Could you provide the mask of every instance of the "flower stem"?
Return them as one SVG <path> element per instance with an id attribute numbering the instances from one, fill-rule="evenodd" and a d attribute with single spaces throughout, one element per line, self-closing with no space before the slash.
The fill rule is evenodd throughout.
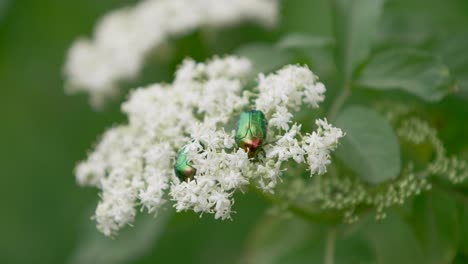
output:
<path id="1" fill-rule="evenodd" d="M 333 228 L 330 228 L 327 234 L 326 241 L 324 259 L 324 264 L 334 264 L 335 244 L 336 240 L 336 236 L 337 230 L 336 232 L 336 227 L 331 227 Z"/>

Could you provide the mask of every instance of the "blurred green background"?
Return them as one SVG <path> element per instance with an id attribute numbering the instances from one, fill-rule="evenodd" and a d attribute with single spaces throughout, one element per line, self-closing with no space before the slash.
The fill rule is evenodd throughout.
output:
<path id="1" fill-rule="evenodd" d="M 66 96 L 63 89 L 62 68 L 67 49 L 78 36 L 90 36 L 97 19 L 110 10 L 137 1 L 111 0 L 104 1 L 88 0 L 73 1 L 59 0 L 0 0 L 0 213 L 0 263 L 57 263 L 80 262 L 81 254 L 96 254 L 94 262 L 87 260 L 80 263 L 118 263 L 128 261 L 135 263 L 237 263 L 246 245 L 256 236 L 250 233 L 256 225 L 269 225 L 257 222 L 267 205 L 251 195 L 241 195 L 236 199 L 234 221 L 222 222 L 188 213 L 169 216 L 164 213 L 157 220 L 142 219 L 142 235 L 120 245 L 123 256 L 127 248 L 138 248 L 132 253 L 122 257 L 110 246 L 101 246 L 110 242 L 97 233 L 90 218 L 97 202 L 97 191 L 89 188 L 81 188 L 74 183 L 73 168 L 78 160 L 83 159 L 97 137 L 107 127 L 126 120 L 119 110 L 119 98 L 101 112 L 93 112 L 84 95 Z M 228 52 L 247 42 L 272 42 L 289 32 L 305 32 L 328 36 L 332 35 L 330 12 L 327 1 L 288 0 L 283 2 L 280 26 L 273 31 L 266 31 L 250 24 L 218 32 L 213 40 L 204 42 L 202 33 L 196 32 L 173 42 L 174 47 L 172 56 L 150 60 L 141 81 L 125 85 L 129 87 L 157 81 L 170 81 L 174 67 L 185 55 L 203 59 L 212 54 Z M 382 42 L 389 43 L 394 40 L 418 44 L 428 34 L 468 29 L 468 1 L 461 0 L 443 1 L 414 1 L 394 1 L 385 17 L 382 28 L 392 39 L 382 38 Z M 443 108 L 446 113 L 463 122 L 467 121 L 467 106 L 456 99 L 453 108 Z M 458 133 L 454 127 L 444 135 L 455 150 L 460 151 L 452 137 Z M 159 232 L 155 221 L 164 223 Z M 298 256 L 313 254 L 305 249 Z M 94 250 L 89 248 L 92 243 L 97 246 Z"/>

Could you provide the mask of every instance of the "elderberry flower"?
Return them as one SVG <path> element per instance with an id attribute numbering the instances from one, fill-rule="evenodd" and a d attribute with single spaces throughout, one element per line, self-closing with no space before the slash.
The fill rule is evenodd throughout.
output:
<path id="1" fill-rule="evenodd" d="M 324 100 L 325 87 L 322 83 L 318 82 L 318 79 L 308 68 L 295 65 L 289 65 L 280 70 L 275 75 L 266 75 L 260 74 L 258 87 L 260 94 L 256 101 L 256 108 L 264 112 L 267 116 L 272 115 L 278 121 L 273 124 L 276 127 L 287 128 L 287 124 L 292 117 L 289 110 L 298 110 L 303 104 L 307 104 L 313 107 L 317 108 L 319 103 Z"/>
<path id="2" fill-rule="evenodd" d="M 323 120 L 316 120 L 317 130 L 303 135 L 301 122 L 291 122 L 296 110 L 316 107 L 324 98 L 325 87 L 307 67 L 287 65 L 274 74 L 260 75 L 254 105 L 243 89 L 251 70 L 251 63 L 248 59 L 231 56 L 223 58 L 215 58 L 204 63 L 198 63 L 192 60 L 185 60 L 176 72 L 174 81 L 170 84 L 156 84 L 134 90 L 127 102 L 123 103 L 122 110 L 128 117 L 128 124 L 115 127 L 108 130 L 86 160 L 77 165 L 76 174 L 79 184 L 97 186 L 102 192 L 95 216 L 98 228 L 106 235 L 112 235 L 125 225 L 133 222 L 138 205 L 155 215 L 163 204 L 171 200 L 176 211 L 190 210 L 202 214 L 213 214 L 216 219 L 230 219 L 234 202 L 233 194 L 237 191 L 245 191 L 249 184 L 265 192 L 273 192 L 283 173 L 290 168 L 291 162 L 305 165 L 304 170 L 308 167 L 310 176 L 323 174 L 331 161 L 330 152 L 334 150 L 344 133 Z M 257 116 L 266 142 L 261 142 L 254 154 L 237 144 L 236 131 L 228 129 L 243 110 L 245 117 Z M 175 159 L 178 152 L 184 167 L 190 169 L 189 177 L 178 176 L 174 170 Z M 245 113 L 245 109 L 259 109 Z M 248 121 L 246 125 L 255 126 Z M 247 129 L 259 129 L 254 126 Z"/>
<path id="3" fill-rule="evenodd" d="M 328 124 L 326 120 L 317 120 L 316 123 L 319 129 L 311 134 L 308 134 L 304 139 L 305 143 L 303 147 L 306 152 L 308 156 L 307 160 L 312 174 L 318 174 L 320 175 L 326 173 L 327 169 L 326 168 L 329 163 L 330 165 L 330 151 L 334 150 L 337 146 L 339 139 L 344 136 L 344 133 L 339 129 L 332 126 Z"/>
<path id="4" fill-rule="evenodd" d="M 217 28 L 229 26 L 245 21 L 253 21 L 268 27 L 276 23 L 278 5 L 277 0 L 242 0 L 238 1 L 222 0 L 145 0 L 134 6 L 120 9 L 111 12 L 103 17 L 97 25 L 92 39 L 80 38 L 72 46 L 69 51 L 64 70 L 67 81 L 67 90 L 71 92 L 84 91 L 90 93 L 92 106 L 98 107 L 103 104 L 105 99 L 118 93 L 117 82 L 134 78 L 139 74 L 145 59 L 151 51 L 172 38 L 183 35 L 200 27 L 208 27 Z M 223 69 L 213 62 L 211 72 L 221 74 L 226 70 L 236 71 L 236 68 Z M 227 64 L 222 62 L 223 67 Z"/>

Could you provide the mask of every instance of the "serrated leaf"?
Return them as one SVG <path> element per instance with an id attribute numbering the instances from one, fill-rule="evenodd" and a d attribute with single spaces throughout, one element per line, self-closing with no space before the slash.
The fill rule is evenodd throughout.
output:
<path id="1" fill-rule="evenodd" d="M 345 82 L 349 81 L 353 71 L 359 63 L 366 59 L 370 52 L 373 43 L 375 39 L 383 7 L 383 0 L 333 0 L 335 36 L 336 40 L 336 58 L 338 67 Z"/>
<path id="2" fill-rule="evenodd" d="M 150 215 L 142 215 L 138 217 L 133 227 L 128 227 L 121 231 L 121 233 L 114 238 L 106 237 L 95 229 L 95 222 L 88 219 L 86 225 L 83 235 L 69 262 L 71 264 L 110 264 L 129 263 L 146 254 L 149 250 L 153 248 L 156 242 L 162 233 L 168 221 L 170 212 L 166 211 L 161 211 L 157 217 Z"/>
<path id="3" fill-rule="evenodd" d="M 256 74 L 260 72 L 268 72 L 279 68 L 286 64 L 290 63 L 293 57 L 292 54 L 285 50 L 280 49 L 270 44 L 260 43 L 256 43 L 243 46 L 236 51 L 235 54 L 249 58 L 253 62 L 254 70 L 252 74 Z"/>
<path id="4" fill-rule="evenodd" d="M 397 177 L 400 172 L 401 163 L 400 160 L 400 150 L 397 138 L 387 120 L 375 111 L 365 107 L 354 106 L 343 109 L 335 121 L 336 126 L 341 128 L 347 135 L 341 140 L 340 145 L 337 150 L 337 156 L 341 160 L 361 178 L 365 181 L 373 184 L 377 184 Z"/>
<path id="5" fill-rule="evenodd" d="M 450 75 L 448 67 L 435 57 L 425 52 L 414 50 L 402 49 L 384 51 L 376 54 L 363 69 L 356 82 L 358 86 L 365 88 L 379 90 L 401 90 L 416 96 L 426 101 L 432 102 L 439 101 L 452 91 L 454 82 Z"/>

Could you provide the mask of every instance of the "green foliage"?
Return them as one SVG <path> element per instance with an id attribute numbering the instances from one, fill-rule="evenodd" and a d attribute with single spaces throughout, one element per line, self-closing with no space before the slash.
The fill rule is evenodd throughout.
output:
<path id="1" fill-rule="evenodd" d="M 321 78 L 335 73 L 336 69 L 333 59 L 333 51 L 335 47 L 335 41 L 332 37 L 317 35 L 312 35 L 301 33 L 288 33 L 276 43 L 276 47 L 281 50 L 293 55 L 293 58 L 300 62 L 306 62 L 313 68 L 315 73 Z"/>
<path id="2" fill-rule="evenodd" d="M 253 44 L 249 44 L 241 47 L 235 52 L 238 55 L 246 57 L 250 59 L 253 63 L 254 72 L 252 73 L 252 77 L 254 77 L 260 72 L 266 72 L 273 71 L 277 69 L 286 64 L 290 63 L 292 59 L 292 55 L 288 51 L 280 49 L 270 44 L 262 43 L 257 43 Z"/>
<path id="3" fill-rule="evenodd" d="M 304 34 L 296 33 L 291 33 L 283 38 L 277 43 L 277 47 L 281 49 L 298 49 L 307 50 L 317 48 L 332 46 L 334 45 L 334 40 L 330 38 L 326 37 L 308 35 Z"/>
<path id="4" fill-rule="evenodd" d="M 450 70 L 453 75 L 457 80 L 457 86 L 459 89 L 459 95 L 463 96 L 466 99 L 468 99 L 468 52 L 466 48 L 466 43 L 468 43 L 468 34 L 464 32 L 461 33 L 444 35 L 435 45 L 434 50 L 440 55 L 443 60 L 448 66 Z"/>
<path id="5" fill-rule="evenodd" d="M 416 236 L 420 242 L 424 253 L 425 259 L 424 263 L 451 263 L 455 257 L 460 239 L 460 224 L 458 220 L 458 211 L 455 201 L 447 194 L 434 191 L 415 199 L 409 221 L 413 228 Z"/>
<path id="6" fill-rule="evenodd" d="M 371 51 L 372 45 L 377 33 L 380 16 L 383 8 L 383 0 L 357 0 L 353 1 L 343 0 L 333 0 L 335 36 L 336 42 L 336 59 L 339 71 L 343 82 L 347 83 L 350 79 L 353 71 L 359 63 L 363 62 Z"/>
<path id="7" fill-rule="evenodd" d="M 370 89 L 383 90 L 388 90 L 397 89 L 409 93 L 429 102 L 440 101 L 449 93 L 454 91 L 454 82 L 449 72 L 449 68 L 433 55 L 421 51 L 405 49 L 396 49 L 394 50 L 388 50 L 375 54 L 363 69 L 357 81 L 357 85 Z"/>
<path id="8" fill-rule="evenodd" d="M 300 219 L 288 217 L 283 217 L 273 214 L 266 214 L 254 229 L 251 234 L 251 239 L 246 248 L 240 263 L 270 264 L 283 263 L 297 264 L 304 263 L 323 263 L 324 254 L 326 254 L 327 242 L 332 242 L 336 248 L 336 258 L 334 263 L 345 264 L 374 263 L 375 259 L 375 252 L 362 233 L 346 234 L 344 237 L 342 231 L 322 225 L 310 223 Z M 336 237 L 338 230 L 339 232 L 340 238 Z"/>
<path id="9" fill-rule="evenodd" d="M 354 106 L 343 109 L 337 118 L 335 122 L 338 127 L 342 128 L 347 135 L 342 141 L 337 151 L 338 157 L 360 177 L 365 181 L 369 183 L 376 184 L 381 183 L 394 178 L 399 174 L 401 169 L 399 144 L 391 126 L 383 117 L 369 108 Z"/>
<path id="10" fill-rule="evenodd" d="M 363 232 L 373 246 L 377 256 L 376 263 L 383 264 L 392 264 L 394 263 L 405 264 L 424 263 L 424 253 L 420 244 L 414 234 L 411 227 L 404 219 L 394 212 L 392 211 L 386 219 L 378 223 L 368 223 Z"/>
<path id="11" fill-rule="evenodd" d="M 272 214 L 266 214 L 257 224 L 252 231 L 250 240 L 246 247 L 242 257 L 240 263 L 251 264 L 270 264 L 291 263 L 320 262 L 323 257 L 323 246 L 321 242 L 324 236 L 324 228 L 309 223 L 301 219 L 280 216 Z"/>

